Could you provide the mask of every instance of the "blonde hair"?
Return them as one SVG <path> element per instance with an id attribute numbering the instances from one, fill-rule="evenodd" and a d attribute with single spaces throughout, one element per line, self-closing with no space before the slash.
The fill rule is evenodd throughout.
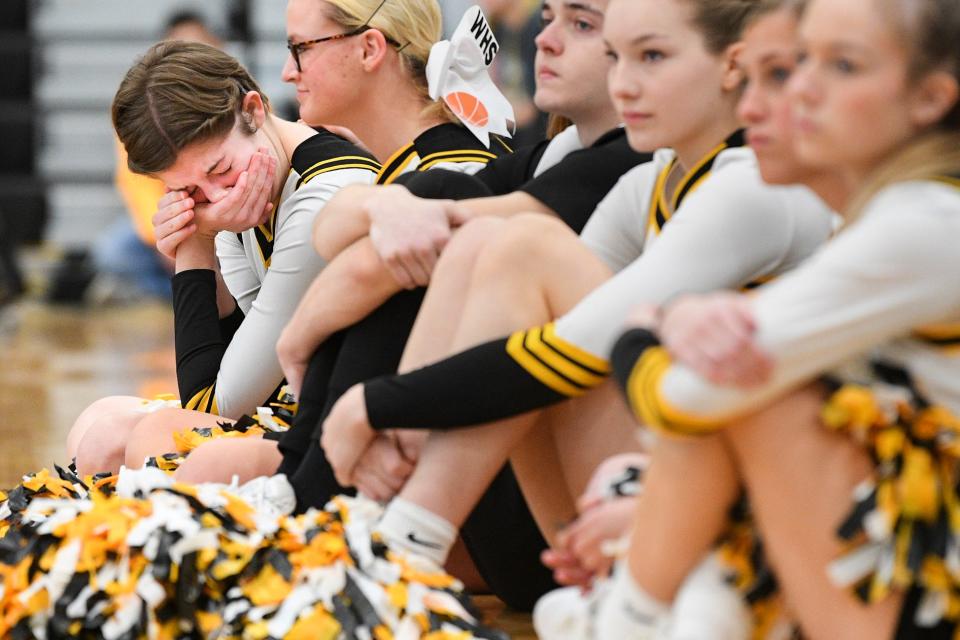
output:
<path id="1" fill-rule="evenodd" d="M 430 98 L 426 74 L 426 67 L 431 48 L 442 36 L 442 16 L 437 0 L 375 0 L 322 0 L 327 18 L 350 32 L 366 24 L 379 31 L 396 46 L 402 64 L 427 106 L 422 115 L 452 122 L 459 121 L 443 101 L 434 101 Z"/>
<path id="2" fill-rule="evenodd" d="M 923 78 L 926 74 L 938 71 L 948 72 L 960 85 L 960 14 L 957 10 L 956 0 L 880 0 L 895 29 L 900 33 L 910 55 L 909 65 L 909 78 Z M 957 100 L 941 120 L 928 130 L 910 141 L 877 169 L 851 204 L 849 219 L 855 219 L 878 191 L 892 184 L 904 181 L 933 179 L 939 177 L 960 175 L 960 100 Z"/>
<path id="3" fill-rule="evenodd" d="M 269 110 L 269 102 L 247 70 L 234 58 L 214 47 L 197 42 L 165 41 L 152 46 L 128 71 L 115 94 L 111 110 L 113 126 L 127 153 L 127 165 L 132 172 L 140 174 L 154 174 L 173 166 L 178 155 L 186 146 L 226 136 L 233 128 L 242 111 L 243 98 L 252 90 L 260 93 L 265 107 Z M 253 134 L 252 125 L 241 118 L 241 126 L 246 133 Z"/>

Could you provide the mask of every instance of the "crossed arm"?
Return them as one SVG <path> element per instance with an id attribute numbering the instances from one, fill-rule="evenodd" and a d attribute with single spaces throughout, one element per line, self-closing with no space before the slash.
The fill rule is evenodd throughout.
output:
<path id="1" fill-rule="evenodd" d="M 419 198 L 400 185 L 377 186 L 355 185 L 344 189 L 330 201 L 314 225 L 313 238 L 316 251 L 331 262 L 308 289 L 277 343 L 277 351 L 288 385 L 298 393 L 310 357 L 329 336 L 360 321 L 401 290 L 427 285 L 439 255 L 455 229 L 475 217 L 488 215 L 507 216 L 530 211 L 553 213 L 550 209 L 524 192 L 458 201 Z"/>

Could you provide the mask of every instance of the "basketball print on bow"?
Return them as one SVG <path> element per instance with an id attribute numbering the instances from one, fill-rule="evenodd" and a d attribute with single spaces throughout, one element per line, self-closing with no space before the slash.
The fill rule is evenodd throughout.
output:
<path id="1" fill-rule="evenodd" d="M 427 67 L 430 95 L 434 100 L 442 99 L 466 127 L 489 148 L 489 134 L 511 136 L 515 123 L 514 111 L 511 104 L 495 85 L 489 75 L 488 69 L 500 47 L 489 24 L 478 6 L 474 6 L 466 12 L 450 40 L 436 43 L 431 50 Z"/>
<path id="2" fill-rule="evenodd" d="M 489 113 L 482 101 L 475 96 L 465 91 L 457 91 L 444 96 L 444 100 L 458 118 L 462 121 L 478 127 L 485 127 L 489 122 Z"/>

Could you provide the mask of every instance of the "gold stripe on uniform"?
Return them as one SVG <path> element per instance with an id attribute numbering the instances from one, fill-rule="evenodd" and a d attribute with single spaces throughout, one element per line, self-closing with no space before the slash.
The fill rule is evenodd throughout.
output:
<path id="1" fill-rule="evenodd" d="M 184 408 L 205 413 L 210 413 L 209 409 L 210 399 L 213 393 L 215 386 L 215 384 L 202 389 L 193 396 L 191 398 L 186 404 Z"/>
<path id="2" fill-rule="evenodd" d="M 428 163 L 422 163 L 418 166 L 417 171 L 424 172 L 440 164 L 446 163 L 453 164 L 476 163 L 486 165 L 491 159 L 483 156 L 458 156 L 460 157 L 445 158 L 437 159 Z"/>
<path id="3" fill-rule="evenodd" d="M 490 152 L 478 149 L 460 149 L 458 150 L 450 150 L 432 153 L 421 158 L 421 164 L 431 163 L 440 158 L 448 158 L 461 156 L 468 157 L 482 157 L 490 160 L 498 157 Z"/>
<path id="4" fill-rule="evenodd" d="M 655 184 L 651 199 L 648 224 L 649 228 L 654 229 L 659 232 L 669 219 L 669 213 L 663 205 L 662 200 L 666 181 L 676 162 L 675 157 L 661 172 L 658 177 Z"/>
<path id="5" fill-rule="evenodd" d="M 381 168 L 380 164 L 372 159 L 362 156 L 342 156 L 325 160 L 318 162 L 311 166 L 302 173 L 301 177 L 296 186 L 298 188 L 312 179 L 316 176 L 336 169 L 359 168 L 368 168 L 378 173 Z M 338 166 L 330 166 L 335 164 Z"/>
<path id="6" fill-rule="evenodd" d="M 671 406 L 663 396 L 661 388 L 661 380 L 672 364 L 669 354 L 663 347 L 655 347 L 646 350 L 638 360 L 628 379 L 626 391 L 629 402 L 635 413 L 642 423 L 663 433 L 678 436 L 700 436 L 713 433 L 725 425 L 723 421 L 691 415 Z"/>
<path id="7" fill-rule="evenodd" d="M 934 178 L 934 181 L 940 182 L 956 188 L 960 189 L 960 178 L 952 176 L 939 176 Z"/>
<path id="8" fill-rule="evenodd" d="M 960 352 L 960 323 L 941 323 L 937 324 L 926 325 L 917 329 L 912 332 L 912 336 L 916 339 L 932 347 L 936 348 L 942 352 L 952 354 Z"/>
<path id="9" fill-rule="evenodd" d="M 411 143 L 397 150 L 384 164 L 382 168 L 378 174 L 376 184 L 390 184 L 404 171 L 406 167 L 417 155 L 414 145 Z"/>
<path id="10" fill-rule="evenodd" d="M 664 226 L 680 206 L 685 198 L 698 189 L 709 176 L 714 162 L 719 154 L 726 149 L 731 147 L 742 146 L 742 132 L 738 131 L 726 140 L 713 148 L 703 157 L 682 177 L 675 190 L 669 208 L 666 204 L 666 182 L 669 175 L 679 161 L 676 157 L 663 169 L 657 179 L 652 196 L 648 224 L 658 235 Z"/>
<path id="11" fill-rule="evenodd" d="M 274 232 L 278 211 L 275 207 L 269 221 L 265 225 L 260 225 L 254 229 L 254 235 L 257 247 L 261 260 L 266 268 L 269 268 L 272 260 Z"/>

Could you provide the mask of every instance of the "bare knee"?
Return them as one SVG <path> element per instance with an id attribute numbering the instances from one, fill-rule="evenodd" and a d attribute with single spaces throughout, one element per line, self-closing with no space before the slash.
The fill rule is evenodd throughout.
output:
<path id="1" fill-rule="evenodd" d="M 497 237 L 505 229 L 508 224 L 506 220 L 490 216 L 482 216 L 471 220 L 464 225 L 454 234 L 441 255 L 440 261 L 464 263 L 468 262 L 472 263 L 478 254 L 486 245 Z"/>
<path id="2" fill-rule="evenodd" d="M 578 243 L 577 236 L 562 222 L 551 216 L 530 213 L 514 216 L 499 228 L 495 236 L 484 245 L 477 259 L 476 270 L 481 277 L 486 276 L 500 277 L 505 273 L 525 273 L 552 264 L 551 258 L 570 251 L 571 242 Z"/>
<path id="3" fill-rule="evenodd" d="M 92 423 L 80 439 L 76 449 L 76 463 L 78 471 L 83 475 L 105 472 L 117 472 L 125 460 L 124 455 L 129 436 L 139 416 L 129 413 L 113 413 L 102 416 Z"/>
<path id="4" fill-rule="evenodd" d="M 76 457 L 80 442 L 91 426 L 105 416 L 117 413 L 131 413 L 142 404 L 143 399 L 132 396 L 109 396 L 95 401 L 81 412 L 68 433 L 66 443 L 67 455 L 70 460 Z"/>
<path id="5" fill-rule="evenodd" d="M 146 415 L 133 427 L 127 440 L 124 458 L 126 466 L 130 468 L 140 468 L 148 457 L 161 455 L 175 450 L 176 444 L 173 437 L 174 433 L 187 429 L 203 425 L 196 424 L 195 412 L 186 411 L 178 408 L 166 408 Z"/>
<path id="6" fill-rule="evenodd" d="M 248 438 L 219 440 L 206 443 L 191 452 L 185 461 L 175 473 L 175 478 L 179 481 L 194 483 L 205 482 L 214 482 L 229 483 L 236 477 L 239 483 L 243 483 L 256 477 L 275 474 L 281 462 L 281 457 L 276 442 L 252 437 Z"/>

